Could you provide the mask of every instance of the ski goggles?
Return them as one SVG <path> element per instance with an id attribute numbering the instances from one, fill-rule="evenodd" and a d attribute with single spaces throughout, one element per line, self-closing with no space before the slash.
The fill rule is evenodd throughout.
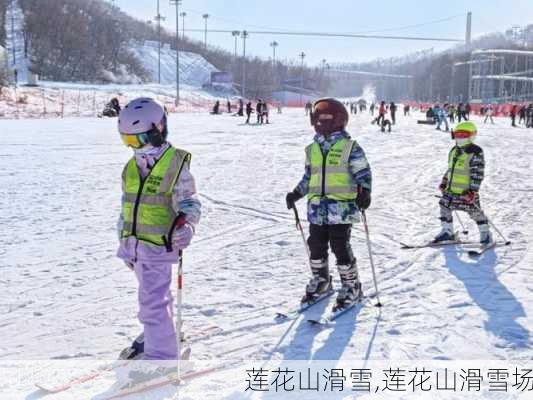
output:
<path id="1" fill-rule="evenodd" d="M 451 134 L 452 139 L 466 139 L 474 137 L 476 134 L 476 132 L 466 131 L 460 130 L 453 131 L 455 130 L 453 130 L 452 129 Z"/>
<path id="2" fill-rule="evenodd" d="M 145 145 L 149 143 L 149 135 L 148 131 L 143 133 L 135 134 L 128 134 L 122 133 L 120 134 L 122 141 L 126 146 L 131 147 L 135 149 L 139 149 L 145 146 Z"/>

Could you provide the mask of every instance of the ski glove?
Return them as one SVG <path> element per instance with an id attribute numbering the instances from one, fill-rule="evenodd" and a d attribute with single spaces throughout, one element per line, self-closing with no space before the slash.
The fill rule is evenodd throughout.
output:
<path id="1" fill-rule="evenodd" d="M 358 194 L 355 201 L 357 206 L 360 210 L 367 210 L 371 203 L 371 194 L 370 190 L 367 189 L 360 186 L 358 188 Z"/>
<path id="2" fill-rule="evenodd" d="M 299 192 L 295 191 L 291 192 L 289 192 L 286 196 L 286 201 L 287 207 L 289 210 L 293 208 L 294 208 L 296 201 L 297 201 L 303 197 Z"/>
<path id="3" fill-rule="evenodd" d="M 184 225 L 174 231 L 173 236 L 173 243 L 176 248 L 181 250 L 186 248 L 190 245 L 192 238 L 194 234 L 194 230 L 191 224 L 185 223 Z"/>
<path id="4" fill-rule="evenodd" d="M 477 194 L 476 192 L 472 191 L 467 191 L 466 193 L 461 196 L 461 197 L 465 203 L 470 204 L 474 204 L 476 200 Z"/>

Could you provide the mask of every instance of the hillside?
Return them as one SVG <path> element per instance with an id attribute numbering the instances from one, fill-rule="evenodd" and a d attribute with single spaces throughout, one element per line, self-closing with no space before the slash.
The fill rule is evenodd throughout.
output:
<path id="1" fill-rule="evenodd" d="M 31 70 L 44 80 L 65 82 L 108 83 L 141 83 L 154 81 L 154 54 L 152 49 L 144 48 L 143 43 L 158 41 L 157 31 L 153 25 L 133 18 L 116 7 L 102 0 L 87 1 L 83 0 L 0 0 L 0 12 L 4 21 L 9 4 L 13 2 L 19 5 L 24 16 L 19 26 L 24 48 L 30 56 Z M 181 69 L 186 81 L 195 75 L 195 85 L 205 81 L 205 73 L 216 69 L 231 72 L 236 77 L 241 77 L 243 60 L 240 56 L 237 63 L 232 52 L 212 46 L 204 48 L 204 44 L 186 37 L 179 42 L 179 51 L 184 53 L 183 59 L 186 64 L 189 52 L 205 58 L 205 62 L 195 57 L 189 57 L 194 66 Z M 301 76 L 300 66 L 288 61 L 279 59 L 274 67 L 271 61 L 253 57 L 246 57 L 247 96 L 269 96 L 280 81 Z M 161 42 L 171 44 L 164 52 L 163 69 L 166 83 L 172 80 L 171 65 L 175 48 L 175 34 L 162 29 Z M 305 81 L 317 79 L 321 72 L 319 68 L 304 68 Z M 5 36 L 5 28 L 10 24 L 7 20 L 0 31 L 0 42 Z M 328 84 L 327 79 L 320 79 L 321 90 L 326 91 Z M 197 70 L 198 66 L 202 67 L 202 71 Z"/>
<path id="2" fill-rule="evenodd" d="M 201 86 L 205 83 L 209 82 L 211 72 L 218 71 L 218 69 L 204 59 L 201 55 L 190 52 L 180 51 L 180 82 L 192 86 Z M 148 80 L 152 82 L 158 82 L 158 47 L 157 42 L 148 41 L 143 44 L 136 44 L 131 47 L 132 54 L 140 61 L 143 67 L 148 73 Z M 161 84 L 175 84 L 176 80 L 176 51 L 167 44 L 161 48 Z"/>

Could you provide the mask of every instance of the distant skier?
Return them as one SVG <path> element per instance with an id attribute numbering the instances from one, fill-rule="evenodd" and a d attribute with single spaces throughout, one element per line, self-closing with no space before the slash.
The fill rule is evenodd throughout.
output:
<path id="1" fill-rule="evenodd" d="M 518 107 L 515 103 L 514 106 L 513 104 L 510 111 L 511 125 L 512 127 L 516 127 L 516 117 L 518 113 Z"/>
<path id="2" fill-rule="evenodd" d="M 218 114 L 219 114 L 220 105 L 220 101 L 218 100 L 216 101 L 211 114 L 217 115 Z"/>
<path id="3" fill-rule="evenodd" d="M 452 134 L 456 144 L 451 150 L 448 157 L 448 168 L 439 186 L 442 196 L 440 203 L 440 218 L 442 225 L 442 230 L 434 239 L 434 243 L 456 240 L 454 233 L 452 211 L 457 210 L 467 212 L 472 219 L 476 222 L 480 233 L 480 241 L 482 245 L 489 245 L 492 240 L 487 218 L 481 208 L 479 191 L 484 175 L 485 166 L 483 149 L 474 143 L 477 132 L 477 128 L 473 122 L 467 121 L 458 124 Z"/>
<path id="4" fill-rule="evenodd" d="M 139 307 L 139 319 L 144 327 L 144 343 L 143 350 L 145 360 L 176 360 L 179 354 L 175 328 L 172 318 L 172 298 L 171 293 L 172 265 L 179 261 L 179 251 L 189 246 L 200 217 L 200 203 L 196 196 L 195 181 L 189 170 L 191 155 L 186 151 L 173 147 L 167 140 L 168 130 L 166 113 L 161 105 L 151 98 L 137 98 L 129 103 L 122 111 L 119 117 L 118 127 L 123 143 L 134 150 L 134 154 L 125 167 L 122 174 L 122 209 L 118 224 L 118 231 L 120 243 L 117 255 L 135 273 L 139 283 L 138 297 Z M 132 353 L 130 358 L 135 358 L 136 354 Z M 163 371 L 149 371 L 156 374 Z M 136 375 L 135 379 L 143 378 Z"/>
<path id="5" fill-rule="evenodd" d="M 245 122 L 247 124 L 251 123 L 250 122 L 250 119 L 251 115 L 253 112 L 253 107 L 251 101 L 248 101 L 246 105 L 246 114 L 247 118 Z"/>
<path id="6" fill-rule="evenodd" d="M 531 128 L 533 128 L 533 103 L 530 103 L 526 111 L 526 127 Z"/>
<path id="7" fill-rule="evenodd" d="M 386 118 L 383 118 L 381 124 L 381 132 L 385 132 L 386 128 L 388 129 L 388 133 L 391 133 L 391 129 L 392 125 L 390 120 Z"/>
<path id="8" fill-rule="evenodd" d="M 519 124 L 522 124 L 526 122 L 527 121 L 526 116 L 526 106 L 524 105 L 520 107 L 519 114 Z"/>
<path id="9" fill-rule="evenodd" d="M 390 111 L 392 124 L 395 125 L 396 123 L 396 117 L 397 105 L 393 102 L 391 102 L 389 108 Z M 390 130 L 389 131 L 390 133 Z"/>
<path id="10" fill-rule="evenodd" d="M 447 116 L 447 109 L 448 105 L 444 104 L 442 108 L 438 105 L 437 105 L 433 108 L 437 118 L 437 125 L 436 130 L 441 130 L 441 124 L 444 123 L 446 132 L 447 131 L 449 131 L 449 126 Z"/>
<path id="11" fill-rule="evenodd" d="M 311 111 L 312 107 L 312 103 L 309 101 L 307 103 L 306 101 L 305 107 L 305 111 L 307 117 Z"/>
<path id="12" fill-rule="evenodd" d="M 455 123 L 455 118 L 456 110 L 455 105 L 451 104 L 448 107 L 447 113 L 448 113 L 449 120 L 451 123 Z"/>
<path id="13" fill-rule="evenodd" d="M 116 117 L 120 114 L 121 110 L 120 103 L 119 105 L 119 100 L 116 98 L 112 98 L 105 106 L 103 112 L 102 110 L 102 115 L 108 117 Z"/>
<path id="14" fill-rule="evenodd" d="M 227 103 L 227 112 L 230 113 L 232 112 L 232 106 L 230 101 L 228 98 Z"/>
<path id="15" fill-rule="evenodd" d="M 470 114 L 472 110 L 471 107 L 472 106 L 468 103 L 466 103 L 464 110 L 464 114 L 463 116 L 466 121 L 468 121 L 470 118 Z"/>
<path id="16" fill-rule="evenodd" d="M 404 114 L 404 116 L 409 116 L 410 114 L 410 106 L 409 104 L 405 104 L 403 108 Z"/>
<path id="17" fill-rule="evenodd" d="M 263 107 L 264 107 L 262 99 L 258 99 L 256 105 L 257 124 L 263 124 L 264 116 L 263 111 Z"/>
<path id="18" fill-rule="evenodd" d="M 310 235 L 308 239 L 312 277 L 307 287 L 302 302 L 310 302 L 331 289 L 331 280 L 328 263 L 328 246 L 330 246 L 336 258 L 342 285 L 337 297 L 337 307 L 343 308 L 360 299 L 363 294 L 355 260 L 350 243 L 352 223 L 359 222 L 359 210 L 367 210 L 371 201 L 371 173 L 369 164 L 362 149 L 355 140 L 351 139 L 345 129 L 348 122 L 348 112 L 342 103 L 334 99 L 328 98 L 318 100 L 314 103 L 311 114 L 311 123 L 316 131 L 313 143 L 306 148 L 305 174 L 295 189 L 285 197 L 288 209 L 295 207 L 295 202 L 307 195 L 308 199 L 308 220 L 310 224 Z"/>
<path id="19" fill-rule="evenodd" d="M 269 124 L 269 109 L 267 101 L 263 101 L 262 112 L 262 120 L 267 124 Z"/>
<path id="20" fill-rule="evenodd" d="M 378 117 L 376 121 L 378 125 L 380 125 L 385 117 L 385 115 L 387 112 L 385 101 L 381 101 L 378 112 Z"/>
<path id="21" fill-rule="evenodd" d="M 494 121 L 492 116 L 493 114 L 493 108 L 491 104 L 489 104 L 484 110 L 485 120 L 484 118 L 484 122 L 485 124 L 490 117 L 490 119 L 491 123 L 494 124 Z"/>
<path id="22" fill-rule="evenodd" d="M 239 116 L 243 116 L 244 114 L 244 103 L 242 98 L 239 98 L 239 104 L 237 114 Z"/>
<path id="23" fill-rule="evenodd" d="M 463 103 L 461 101 L 458 105 L 457 110 L 457 114 L 458 122 L 459 124 L 462 120 L 463 118 L 465 121 L 467 120 L 465 114 L 465 107 Z"/>
<path id="24" fill-rule="evenodd" d="M 370 103 L 372 104 L 369 107 L 369 111 L 372 116 L 374 115 L 375 104 L 374 103 Z"/>

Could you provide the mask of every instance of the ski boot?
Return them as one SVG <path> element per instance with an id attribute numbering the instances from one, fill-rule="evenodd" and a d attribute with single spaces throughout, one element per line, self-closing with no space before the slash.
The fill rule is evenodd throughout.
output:
<path id="1" fill-rule="evenodd" d="M 143 358 L 144 352 L 144 333 L 142 333 L 132 342 L 131 346 L 126 348 L 122 350 L 119 356 L 119 359 L 126 360 L 138 360 Z"/>
<path id="2" fill-rule="evenodd" d="M 335 306 L 334 307 L 334 311 L 345 308 L 358 301 L 363 297 L 362 286 L 358 278 L 356 260 L 353 260 L 352 263 L 345 265 L 338 265 L 338 268 L 342 284 L 341 288 L 338 293 Z"/>
<path id="3" fill-rule="evenodd" d="M 317 298 L 326 293 L 332 289 L 331 278 L 329 274 L 328 259 L 324 259 L 314 260 L 311 259 L 310 261 L 312 273 L 313 275 L 306 287 L 306 292 L 301 301 L 301 303 L 311 303 L 317 300 Z"/>
<path id="4" fill-rule="evenodd" d="M 480 244 L 484 247 L 490 245 L 493 241 L 492 235 L 489 229 L 489 228 L 488 224 L 482 224 L 484 225 L 479 225 L 480 239 Z"/>
<path id="5" fill-rule="evenodd" d="M 436 236 L 432 242 L 433 243 L 438 243 L 448 241 L 452 241 L 456 239 L 453 230 L 453 223 L 447 222 L 443 222 L 442 225 L 442 229 L 440 233 Z"/>

